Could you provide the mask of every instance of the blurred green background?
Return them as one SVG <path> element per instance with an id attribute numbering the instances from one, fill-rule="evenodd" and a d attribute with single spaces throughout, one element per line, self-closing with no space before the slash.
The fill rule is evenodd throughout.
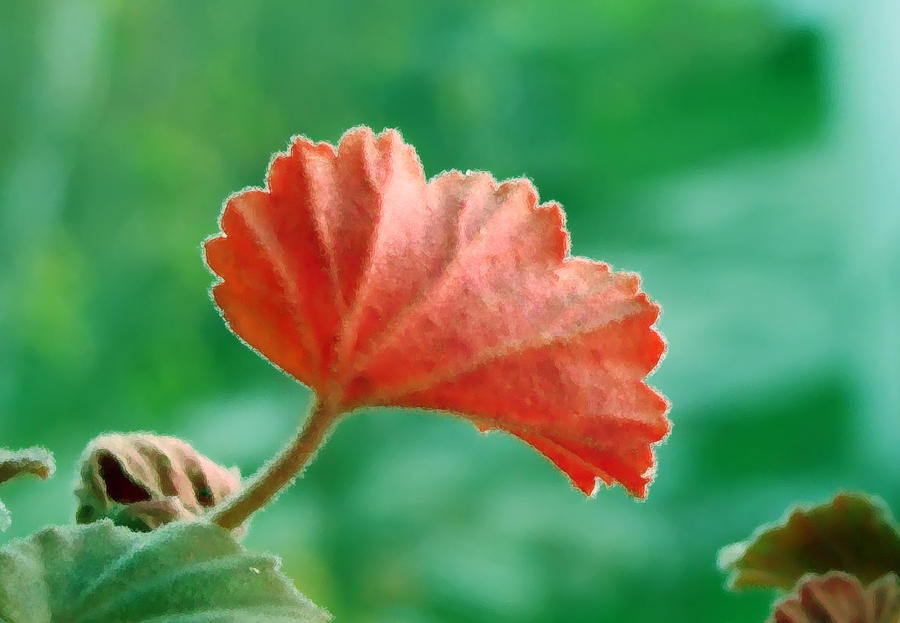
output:
<path id="1" fill-rule="evenodd" d="M 645 504 L 614 488 L 588 501 L 535 452 L 503 435 L 480 436 L 464 421 L 417 412 L 366 412 L 343 423 L 303 479 L 253 522 L 249 546 L 278 553 L 300 588 L 343 621 L 369 623 L 496 622 L 752 622 L 764 619 L 771 594 L 726 594 L 715 552 L 798 501 L 822 501 L 838 488 L 866 489 L 900 509 L 900 68 L 900 5 L 892 0 L 849 2 L 665 0 L 444 2 L 153 2 L 40 0 L 0 2 L 0 445 L 45 444 L 56 453 L 60 469 L 51 482 L 16 481 L 2 491 L 15 521 L 3 540 L 73 518 L 72 484 L 77 456 L 90 438 L 104 431 L 150 430 L 184 437 L 217 460 L 252 473 L 297 425 L 310 396 L 242 345 L 224 327 L 206 294 L 212 279 L 200 259 L 200 241 L 214 231 L 222 200 L 232 191 L 262 182 L 268 158 L 296 133 L 334 142 L 349 126 L 397 127 L 417 148 L 429 176 L 449 168 L 490 170 L 500 177 L 526 175 L 566 208 L 575 252 L 643 273 L 645 288 L 665 309 L 659 324 L 671 349 L 652 382 L 672 400 L 673 434 L 658 450 L 660 472 Z"/>

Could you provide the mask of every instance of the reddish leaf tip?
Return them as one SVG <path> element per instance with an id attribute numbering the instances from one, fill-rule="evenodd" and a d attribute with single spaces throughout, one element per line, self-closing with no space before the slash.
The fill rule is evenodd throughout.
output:
<path id="1" fill-rule="evenodd" d="M 637 274 L 615 273 L 605 264 L 571 256 L 564 211 L 557 202 L 541 203 L 535 186 L 525 177 L 498 182 L 489 173 L 446 171 L 427 181 L 414 148 L 393 128 L 377 134 L 364 125 L 346 131 L 336 146 L 294 136 L 288 150 L 271 159 L 266 189 L 248 189 L 228 198 L 219 221 L 223 233 L 204 242 L 205 262 L 220 280 L 211 293 L 232 331 L 276 366 L 315 389 L 320 398 L 349 409 L 368 404 L 430 408 L 459 413 L 487 429 L 502 429 L 525 440 L 568 475 L 579 491 L 595 495 L 599 481 L 622 484 L 633 496 L 644 497 L 656 467 L 652 447 L 669 433 L 668 402 L 643 381 L 664 355 L 666 344 L 654 327 L 660 308 L 642 292 Z"/>

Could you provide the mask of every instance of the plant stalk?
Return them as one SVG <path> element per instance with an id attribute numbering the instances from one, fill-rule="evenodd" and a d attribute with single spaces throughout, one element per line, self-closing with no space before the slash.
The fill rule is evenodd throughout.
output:
<path id="1" fill-rule="evenodd" d="M 227 530 L 232 530 L 240 526 L 255 512 L 267 504 L 284 488 L 291 483 L 310 461 L 324 441 L 340 414 L 337 410 L 324 403 L 316 401 L 306 420 L 294 438 L 268 463 L 253 476 L 249 484 L 210 512 L 209 520 Z"/>

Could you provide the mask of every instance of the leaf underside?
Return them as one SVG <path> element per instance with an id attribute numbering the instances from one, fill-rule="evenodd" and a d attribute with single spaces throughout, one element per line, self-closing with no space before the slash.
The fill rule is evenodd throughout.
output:
<path id="1" fill-rule="evenodd" d="M 46 480 L 52 474 L 55 468 L 52 454 L 44 448 L 35 447 L 27 449 L 12 451 L 0 448 L 0 484 L 12 478 L 22 474 L 31 474 Z"/>
<path id="2" fill-rule="evenodd" d="M 664 354 L 665 343 L 653 327 L 660 310 L 641 290 L 637 274 L 613 273 L 606 264 L 569 256 L 569 240 L 560 206 L 554 203 L 539 204 L 537 192 L 526 178 L 497 183 L 488 173 L 450 171 L 427 181 L 415 151 L 392 129 L 376 136 L 368 127 L 347 131 L 337 147 L 300 138 L 271 162 L 265 189 L 249 189 L 228 199 L 219 223 L 223 232 L 204 243 L 206 263 L 221 280 L 213 289 L 214 298 L 232 332 L 275 365 L 316 391 L 319 400 L 345 412 L 361 406 L 397 406 L 442 410 L 466 417 L 479 428 L 506 430 L 544 454 L 587 494 L 594 492 L 597 480 L 620 483 L 632 494 L 643 498 L 656 466 L 651 447 L 669 432 L 667 401 L 643 381 Z"/>
<path id="3" fill-rule="evenodd" d="M 806 573 L 824 574 L 830 571 L 842 571 L 857 577 L 864 584 L 871 583 L 885 574 L 900 569 L 900 532 L 886 507 L 878 500 L 864 494 L 839 493 L 828 503 L 812 507 L 794 509 L 783 523 L 760 528 L 749 540 L 726 547 L 720 553 L 720 567 L 732 573 L 729 582 L 731 588 L 760 587 L 773 587 L 785 590 L 791 589 Z"/>
<path id="4" fill-rule="evenodd" d="M 900 583 L 896 574 L 887 574 L 866 587 L 854 576 L 840 572 L 831 572 L 824 575 L 805 576 L 790 596 L 776 604 L 773 613 L 766 623 L 897 623 L 900 619 Z"/>
<path id="5" fill-rule="evenodd" d="M 0 620 L 10 623 L 103 623 L 148 622 L 158 623 L 243 622 L 326 622 L 331 617 L 300 594 L 278 570 L 278 561 L 273 557 L 248 553 L 224 530 L 205 523 L 174 523 L 147 534 L 136 533 L 105 520 L 90 525 L 49 528 L 0 549 Z"/>
<path id="6" fill-rule="evenodd" d="M 0 484 L 23 474 L 31 474 L 43 479 L 50 477 L 54 471 L 55 466 L 52 454 L 44 448 L 34 447 L 28 449 L 12 451 L 0 448 Z M 6 530 L 9 526 L 11 521 L 9 512 L 0 500 L 0 531 Z"/>

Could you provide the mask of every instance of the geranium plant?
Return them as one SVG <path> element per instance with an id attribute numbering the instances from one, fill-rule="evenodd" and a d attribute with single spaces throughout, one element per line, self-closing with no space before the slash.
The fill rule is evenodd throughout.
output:
<path id="1" fill-rule="evenodd" d="M 613 272 L 606 264 L 571 256 L 563 212 L 557 203 L 540 203 L 534 186 L 525 178 L 498 182 L 487 173 L 450 171 L 427 180 L 415 151 L 392 129 L 377 135 L 366 127 L 347 131 L 337 146 L 298 138 L 271 162 L 265 188 L 247 189 L 228 198 L 220 219 L 221 232 L 204 242 L 205 260 L 218 279 L 211 293 L 230 331 L 270 362 L 315 392 L 315 401 L 297 435 L 249 481 L 200 455 L 184 441 L 147 434 L 105 435 L 87 446 L 80 471 L 78 526 L 51 527 L 0 549 L 0 619 L 9 623 L 119 621 L 321 621 L 329 616 L 302 596 L 279 571 L 276 559 L 249 553 L 237 543 L 249 518 L 299 475 L 339 421 L 360 408 L 384 406 L 422 408 L 463 416 L 481 430 L 502 430 L 529 444 L 565 473 L 580 492 L 593 496 L 599 483 L 620 484 L 635 497 L 644 498 L 655 473 L 653 446 L 669 434 L 668 402 L 644 381 L 665 352 L 665 343 L 654 327 L 660 310 L 641 290 L 637 274 Z M 32 455 L 8 454 L 0 465 L 0 473 L 49 472 L 46 459 Z"/>

